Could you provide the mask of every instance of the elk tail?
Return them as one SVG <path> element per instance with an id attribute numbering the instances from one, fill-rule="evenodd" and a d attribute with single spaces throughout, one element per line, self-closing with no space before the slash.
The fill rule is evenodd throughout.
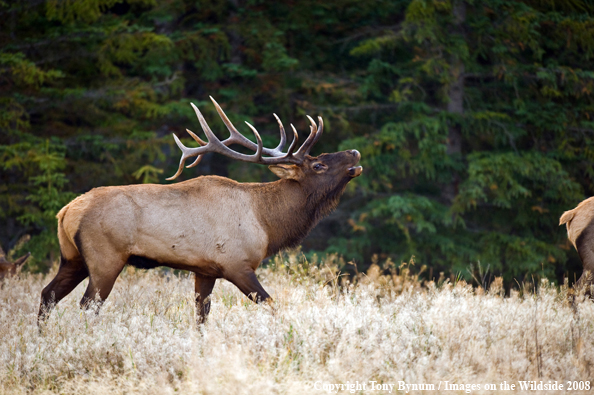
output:
<path id="1" fill-rule="evenodd" d="M 560 218 L 559 226 L 567 223 L 567 227 L 569 228 L 571 221 L 573 218 L 575 214 L 575 210 L 577 209 L 572 209 L 574 210 L 571 210 L 564 212 Z"/>
<path id="2" fill-rule="evenodd" d="M 75 234 L 73 234 L 74 229 L 67 229 L 68 224 L 72 228 L 72 215 L 77 214 L 75 209 L 75 214 L 67 212 L 72 208 L 72 201 L 71 203 L 63 207 L 56 216 L 58 221 L 58 238 L 60 246 L 60 253 L 63 258 L 70 259 L 80 255 L 74 239 Z M 66 218 L 67 214 L 71 217 Z"/>
<path id="3" fill-rule="evenodd" d="M 56 217 L 58 220 L 58 226 L 61 226 L 62 224 L 63 219 L 65 215 L 69 205 L 66 205 L 60 210 L 56 216 Z"/>

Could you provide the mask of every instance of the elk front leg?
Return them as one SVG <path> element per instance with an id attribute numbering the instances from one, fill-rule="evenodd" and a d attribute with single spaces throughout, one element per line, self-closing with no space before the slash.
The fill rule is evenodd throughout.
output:
<path id="1" fill-rule="evenodd" d="M 211 300 L 210 296 L 216 281 L 216 278 L 212 277 L 205 277 L 200 275 L 196 273 L 195 276 L 196 309 L 197 313 L 197 324 L 199 325 L 205 323 L 210 310 Z"/>
<path id="2" fill-rule="evenodd" d="M 89 284 L 80 302 L 81 309 L 89 309 L 93 304 L 92 302 L 97 301 L 97 308 L 96 312 L 98 313 L 101 306 L 112 290 L 116 280 L 126 264 L 126 259 L 119 254 L 115 250 L 111 251 L 105 249 L 102 256 L 96 255 L 86 260 L 89 273 Z"/>
<path id="3" fill-rule="evenodd" d="M 224 277 L 238 287 L 248 298 L 257 303 L 266 302 L 271 303 L 272 299 L 259 282 L 253 270 L 248 270 L 238 273 L 233 273 Z"/>

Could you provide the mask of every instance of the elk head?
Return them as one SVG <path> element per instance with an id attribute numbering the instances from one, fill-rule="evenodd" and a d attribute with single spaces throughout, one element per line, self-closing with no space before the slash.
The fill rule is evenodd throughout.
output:
<path id="1" fill-rule="evenodd" d="M 19 271 L 20 266 L 24 264 L 30 255 L 30 252 L 13 262 L 9 262 L 6 257 L 6 254 L 0 246 L 0 280 L 6 277 L 15 275 Z"/>

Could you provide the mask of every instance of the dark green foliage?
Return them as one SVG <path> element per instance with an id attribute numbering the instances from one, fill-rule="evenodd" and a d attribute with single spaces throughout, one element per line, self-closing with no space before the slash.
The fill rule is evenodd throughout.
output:
<path id="1" fill-rule="evenodd" d="M 35 253 L 30 267 L 40 271 L 58 255 L 54 216 L 74 196 L 97 186 L 150 182 L 165 183 L 164 178 L 174 173 L 180 156 L 171 138 L 172 131 L 187 139 L 184 128 L 199 129 L 188 102 L 199 105 L 216 133 L 226 133 L 208 100 L 210 94 L 223 104 L 233 122 L 240 126 L 247 119 L 263 131 L 264 143 L 276 146 L 277 131 L 271 112 L 307 131 L 306 114 L 323 115 L 327 131 L 314 153 L 355 148 L 362 151 L 364 174 L 349 186 L 339 210 L 317 228 L 305 244 L 306 249 L 340 253 L 365 267 L 373 255 L 407 261 L 412 257 L 437 272 L 467 275 L 467 269 L 478 264 L 504 276 L 508 284 L 535 276 L 571 276 L 580 264 L 557 221 L 561 213 L 594 193 L 594 62 L 594 9 L 588 1 L 476 1 L 440 0 L 362 1 L 347 0 L 272 2 L 249 0 L 152 1 L 132 0 L 34 1 L 0 1 L 0 179 L 0 217 L 7 225 L 0 229 L 0 243 L 10 249 L 25 233 L 34 236 L 23 248 Z M 185 171 L 180 178 L 219 173 L 243 181 L 267 181 L 275 179 L 263 166 L 238 164 L 220 156 L 207 156 L 199 167 Z"/>
<path id="2" fill-rule="evenodd" d="M 585 3 L 573 2 L 574 8 L 551 3 L 504 1 L 483 2 L 441 1 L 410 1 L 400 27 L 362 42 L 350 52 L 353 56 L 370 57 L 366 90 L 369 99 L 380 91 L 388 101 L 400 104 L 380 129 L 368 136 L 343 143 L 357 145 L 364 153 L 367 179 L 360 184 L 375 198 L 361 211 L 370 213 L 360 228 L 361 237 L 369 236 L 368 253 L 380 251 L 406 260 L 406 254 L 415 254 L 420 261 L 439 270 L 464 272 L 469 263 L 479 261 L 505 276 L 509 283 L 514 278 L 521 280 L 532 275 L 552 275 L 575 267 L 575 254 L 566 246 L 564 229 L 557 227 L 559 215 L 593 192 L 589 148 L 591 97 L 591 47 L 593 29 L 588 14 L 591 10 Z M 463 88 L 463 99 L 456 105 L 455 86 Z M 457 148 L 451 141 L 458 132 L 462 143 Z M 565 266 L 569 254 L 574 259 L 573 266 Z M 394 55 L 408 53 L 407 58 Z"/>

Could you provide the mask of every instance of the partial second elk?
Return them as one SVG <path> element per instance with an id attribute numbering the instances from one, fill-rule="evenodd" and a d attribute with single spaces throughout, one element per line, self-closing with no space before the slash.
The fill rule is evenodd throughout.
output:
<path id="1" fill-rule="evenodd" d="M 240 161 L 267 165 L 280 180 L 268 183 L 240 183 L 224 177 L 204 176 L 169 185 L 147 184 L 96 188 L 76 198 L 58 213 L 58 235 L 61 253 L 60 267 L 56 277 L 43 289 L 39 314 L 41 322 L 47 317 L 52 306 L 66 296 L 85 278 L 89 276 L 89 283 L 81 302 L 83 308 L 96 298 L 100 301 L 107 299 L 118 276 L 126 264 L 142 268 L 164 266 L 194 272 L 198 322 L 204 322 L 210 308 L 209 296 L 217 279 L 223 278 L 233 283 L 254 302 L 271 301 L 270 297 L 259 282 L 255 273 L 262 260 L 285 248 L 297 246 L 316 224 L 336 207 L 348 182 L 362 173 L 359 151 L 353 150 L 310 156 L 310 150 L 322 135 L 323 122 L 320 117 L 317 124 L 310 116 L 310 134 L 297 150 L 298 134 L 292 124 L 293 139 L 287 151 L 282 152 L 287 140 L 284 126 L 275 114 L 280 130 L 280 144 L 275 148 L 265 148 L 256 129 L 249 124 L 257 143 L 251 141 L 237 131 L 218 104 L 211 98 L 222 120 L 230 132 L 230 137 L 222 142 L 214 135 L 199 110 L 192 104 L 199 121 L 207 137 L 207 142 L 187 130 L 200 146 L 188 149 L 174 134 L 174 138 L 182 153 L 178 171 L 170 180 L 180 175 L 186 160 L 194 156 L 197 160 L 187 167 L 195 166 L 207 152 L 215 152 Z M 229 148 L 233 143 L 255 151 L 252 155 L 241 154 Z"/>
<path id="2" fill-rule="evenodd" d="M 560 225 L 566 224 L 568 238 L 576 249 L 579 255 L 583 265 L 583 273 L 574 286 L 577 291 L 583 291 L 587 294 L 593 295 L 591 288 L 594 283 L 594 196 L 579 203 L 577 207 L 571 210 L 564 212 L 560 218 Z"/>
<path id="3" fill-rule="evenodd" d="M 12 276 L 16 274 L 20 269 L 20 268 L 26 261 L 30 257 L 30 252 L 24 255 L 12 262 L 8 260 L 4 251 L 0 246 L 0 281 L 6 277 Z"/>

